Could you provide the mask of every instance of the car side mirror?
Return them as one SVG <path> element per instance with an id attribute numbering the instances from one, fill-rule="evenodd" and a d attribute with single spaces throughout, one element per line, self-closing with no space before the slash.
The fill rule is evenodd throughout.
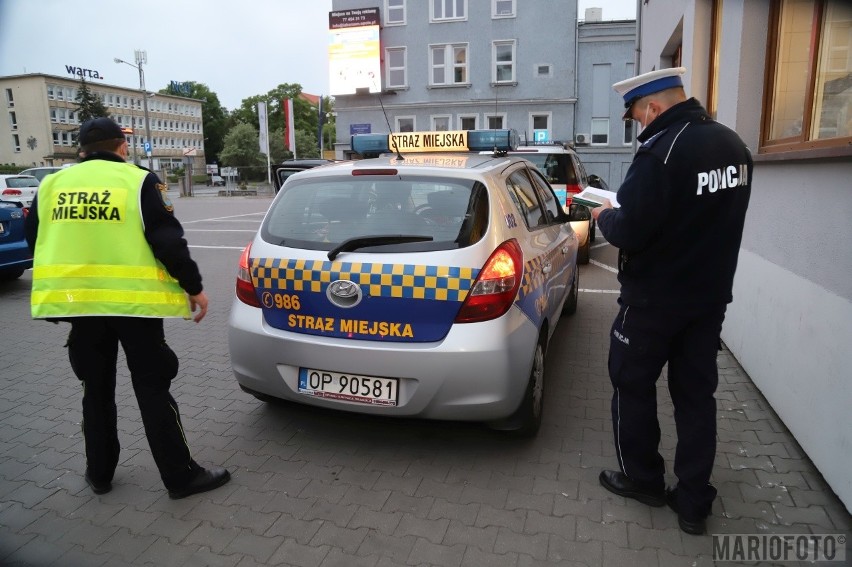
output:
<path id="1" fill-rule="evenodd" d="M 571 204 L 569 207 L 568 214 L 567 214 L 569 222 L 582 221 L 587 221 L 591 219 L 591 214 L 590 209 L 582 205 L 578 204 Z"/>
<path id="2" fill-rule="evenodd" d="M 590 174 L 587 179 L 590 186 L 601 189 L 609 190 L 607 183 L 599 176 L 595 174 Z"/>

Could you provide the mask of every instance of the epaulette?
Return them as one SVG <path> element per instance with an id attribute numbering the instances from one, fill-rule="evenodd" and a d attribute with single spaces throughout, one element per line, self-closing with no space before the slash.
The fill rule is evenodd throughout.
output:
<path id="1" fill-rule="evenodd" d="M 656 141 L 668 130 L 664 129 L 659 132 L 648 139 L 642 143 L 641 148 L 651 148 Z"/>

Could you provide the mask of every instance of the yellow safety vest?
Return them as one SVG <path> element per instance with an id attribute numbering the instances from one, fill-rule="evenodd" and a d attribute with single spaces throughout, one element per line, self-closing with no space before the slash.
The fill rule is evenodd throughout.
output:
<path id="1" fill-rule="evenodd" d="M 39 188 L 37 200 L 39 224 L 34 259 L 31 309 L 33 318 L 90 316 L 191 317 L 186 293 L 155 257 L 145 237 L 140 205 L 141 188 L 148 171 L 127 163 L 92 159 L 46 177 Z"/>

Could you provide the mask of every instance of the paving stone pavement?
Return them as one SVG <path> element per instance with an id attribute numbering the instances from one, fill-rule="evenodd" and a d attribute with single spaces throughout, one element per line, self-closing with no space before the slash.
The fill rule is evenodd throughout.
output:
<path id="1" fill-rule="evenodd" d="M 616 312 L 615 294 L 581 293 L 579 313 L 559 324 L 547 356 L 545 424 L 535 440 L 514 439 L 475 424 L 383 419 L 318 410 L 290 404 L 263 404 L 238 389 L 229 365 L 226 329 L 238 249 L 193 249 L 212 300 L 211 311 L 202 324 L 168 321 L 167 338 L 181 360 L 181 372 L 172 387 L 196 461 L 228 466 L 234 480 L 215 491 L 175 501 L 169 499 L 152 460 L 127 372 L 120 359 L 117 397 L 122 454 L 111 493 L 95 496 L 83 481 L 84 460 L 80 424 L 80 385 L 71 372 L 63 346 L 69 326 L 32 321 L 29 316 L 30 271 L 17 281 L 0 283 L 0 374 L 0 566 L 235 566 L 276 565 L 305 567 L 358 566 L 509 566 L 712 565 L 712 537 L 687 536 L 678 529 L 676 517 L 668 508 L 653 508 L 607 493 L 596 480 L 601 468 L 616 468 L 609 411 L 611 391 L 606 369 L 609 325 Z M 728 350 L 720 352 L 718 457 L 712 480 L 720 492 L 708 525 L 709 533 L 852 533 L 849 514 Z M 263 210 L 269 199 L 208 199 L 177 203 L 179 213 L 200 219 Z M 676 437 L 664 378 L 659 385 L 663 454 L 670 470 Z M 599 267 L 583 266 L 583 281 Z M 250 236 L 239 235 L 240 247 Z"/>

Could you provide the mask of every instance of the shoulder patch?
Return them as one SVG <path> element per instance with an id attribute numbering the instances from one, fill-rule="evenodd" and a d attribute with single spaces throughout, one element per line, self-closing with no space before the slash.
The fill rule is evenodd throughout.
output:
<path id="1" fill-rule="evenodd" d="M 174 207 L 168 195 L 168 186 L 163 183 L 158 183 L 156 186 L 159 192 L 162 203 L 164 207 L 168 212 L 173 213 Z"/>

